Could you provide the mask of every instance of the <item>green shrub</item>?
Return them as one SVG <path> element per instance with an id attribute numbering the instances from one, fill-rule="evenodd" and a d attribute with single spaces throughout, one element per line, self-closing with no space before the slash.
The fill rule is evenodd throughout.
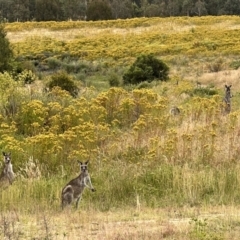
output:
<path id="1" fill-rule="evenodd" d="M 29 84 L 33 83 L 36 79 L 36 75 L 30 70 L 24 70 L 15 77 L 16 80 L 19 81 L 23 82 L 25 84 Z"/>
<path id="2" fill-rule="evenodd" d="M 66 72 L 58 72 L 51 77 L 51 81 L 49 83 L 49 89 L 51 90 L 55 87 L 57 86 L 64 90 L 68 91 L 73 97 L 76 97 L 78 93 L 78 88 L 75 84 L 74 82 Z"/>
<path id="3" fill-rule="evenodd" d="M 230 64 L 230 68 L 231 67 L 236 70 L 240 67 L 240 60 L 236 60 L 234 61 Z"/>
<path id="4" fill-rule="evenodd" d="M 54 57 L 51 57 L 46 60 L 48 64 L 48 65 L 50 68 L 51 69 L 59 69 L 61 67 L 62 63 L 60 60 Z"/>
<path id="5" fill-rule="evenodd" d="M 4 26 L 1 22 L 0 24 L 0 72 L 2 72 L 6 70 L 10 69 L 10 62 L 12 58 L 13 54 L 13 53 L 10 47 L 10 44 L 6 36 L 6 32 L 5 31 Z"/>
<path id="6" fill-rule="evenodd" d="M 113 87 L 119 87 L 120 85 L 120 81 L 119 76 L 115 73 L 111 73 L 108 77 L 108 81 L 110 86 Z"/>
<path id="7" fill-rule="evenodd" d="M 202 97 L 207 96 L 211 96 L 219 94 L 217 93 L 219 92 L 215 89 L 209 88 L 205 87 L 207 88 L 195 88 L 193 91 L 193 95 L 196 95 Z"/>
<path id="8" fill-rule="evenodd" d="M 129 69 L 123 76 L 123 80 L 124 84 L 137 84 L 144 81 L 152 82 L 155 78 L 162 81 L 166 81 L 168 79 L 169 67 L 162 61 L 158 59 L 151 54 L 147 55 L 140 55 Z"/>
<path id="9" fill-rule="evenodd" d="M 65 63 L 63 65 L 63 69 L 67 71 L 67 73 L 76 73 L 80 72 L 81 68 L 81 64 L 80 63 L 76 61 L 71 61 L 73 62 Z"/>

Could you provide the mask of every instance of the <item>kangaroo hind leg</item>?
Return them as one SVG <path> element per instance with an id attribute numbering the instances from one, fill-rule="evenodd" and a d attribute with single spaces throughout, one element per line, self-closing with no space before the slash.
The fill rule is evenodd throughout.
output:
<path id="1" fill-rule="evenodd" d="M 70 205 L 73 201 L 74 197 L 73 196 L 73 190 L 71 186 L 68 186 L 63 190 L 62 195 L 62 209 L 68 205 Z"/>
<path id="2" fill-rule="evenodd" d="M 79 203 L 81 199 L 81 195 L 77 198 L 76 205 L 76 209 L 78 209 Z"/>

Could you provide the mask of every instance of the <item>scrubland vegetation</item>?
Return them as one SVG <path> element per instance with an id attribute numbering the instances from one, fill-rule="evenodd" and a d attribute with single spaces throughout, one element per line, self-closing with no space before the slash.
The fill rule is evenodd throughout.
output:
<path id="1" fill-rule="evenodd" d="M 239 34 L 240 24 L 239 17 L 220 17 L 188 18 L 158 18 L 122 20 L 99 22 L 86 22 L 10 23 L 6 27 L 16 58 L 20 59 L 26 71 L 31 71 L 29 83 L 25 74 L 15 76 L 10 73 L 0 74 L 0 106 L 1 110 L 0 141 L 1 150 L 12 152 L 12 161 L 17 177 L 14 184 L 0 193 L 1 224 L 2 234 L 6 239 L 32 239 L 38 230 L 42 236 L 36 235 L 36 239 L 78 239 L 78 232 L 87 234 L 87 239 L 239 239 L 240 165 L 240 150 L 239 146 L 240 130 L 239 94 L 240 84 Z M 122 76 L 138 55 L 143 53 L 154 55 L 167 63 L 170 69 L 169 81 L 161 81 L 144 82 L 137 85 L 123 85 Z M 60 212 L 60 197 L 61 189 L 67 181 L 78 174 L 77 159 L 83 161 L 90 158 L 90 173 L 96 193 L 85 191 L 79 211 L 69 210 L 64 212 Z M 79 89 L 78 95 L 74 96 L 59 88 L 46 89 L 52 74 L 59 71 L 66 71 Z M 224 84 L 232 84 L 232 110 L 230 114 L 223 114 Z M 169 114 L 170 107 L 177 105 L 181 113 L 175 117 Z M 110 87 L 111 80 L 119 83 L 119 87 Z"/>

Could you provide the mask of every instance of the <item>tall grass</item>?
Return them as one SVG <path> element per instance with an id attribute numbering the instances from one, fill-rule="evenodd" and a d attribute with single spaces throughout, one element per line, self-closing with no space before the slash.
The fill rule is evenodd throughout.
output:
<path id="1" fill-rule="evenodd" d="M 227 166 L 211 167 L 209 166 L 191 167 L 187 164 L 180 166 L 165 163 L 137 164 L 124 164 L 120 162 L 114 162 L 110 164 L 104 164 L 100 169 L 91 169 L 92 182 L 97 191 L 93 193 L 86 189 L 83 195 L 80 205 L 80 209 L 89 209 L 100 211 L 107 211 L 115 209 L 122 209 L 130 207 L 138 207 L 138 203 L 143 207 L 159 208 L 160 207 L 202 206 L 219 205 L 232 205 L 240 203 L 240 164 L 230 164 Z M 1 198 L 0 205 L 1 211 L 7 211 L 16 210 L 20 212 L 33 213 L 36 211 L 47 211 L 60 212 L 61 188 L 78 173 L 63 177 L 59 176 L 54 176 L 50 178 L 42 178 L 39 180 L 33 180 L 19 179 L 13 185 L 1 192 Z"/>
<path id="2" fill-rule="evenodd" d="M 12 152 L 14 171 L 19 175 L 13 185 L 0 193 L 1 199 L 0 206 L 2 210 L 9 210 L 15 208 L 21 211 L 33 212 L 36 206 L 40 209 L 59 210 L 61 189 L 70 179 L 78 174 L 76 159 L 84 160 L 90 159 L 90 171 L 93 183 L 98 191 L 94 194 L 86 190 L 81 205 L 85 208 L 106 211 L 114 208 L 135 207 L 139 204 L 146 207 L 189 206 L 196 206 L 204 204 L 239 204 L 239 133 L 240 129 L 239 112 L 234 110 L 227 116 L 221 114 L 221 103 L 220 90 L 212 90 L 213 95 L 203 88 L 201 92 L 195 91 L 194 85 L 182 80 L 178 85 L 171 85 L 172 81 L 157 86 L 154 90 L 148 89 L 137 89 L 130 91 L 120 88 L 112 88 L 105 92 L 99 93 L 93 89 L 87 89 L 76 99 L 60 89 L 55 89 L 49 94 L 37 95 L 34 99 L 18 97 L 28 95 L 23 87 L 13 87 L 7 91 L 2 90 L 4 98 L 0 101 L 3 110 L 9 96 L 16 97 L 19 108 L 16 115 L 8 116 L 0 116 L 2 123 L 0 127 L 1 140 L 0 144 L 1 148 Z M 181 113 L 176 118 L 169 115 L 170 105 L 167 101 L 172 101 L 172 95 L 181 100 Z M 26 166 L 30 166 L 28 160 L 31 155 L 33 160 L 38 169 L 29 175 Z M 16 84 L 9 78 L 2 76 L 10 84 Z M 185 94 L 187 98 L 181 99 L 181 94 Z M 163 96 L 159 94 L 164 92 Z"/>

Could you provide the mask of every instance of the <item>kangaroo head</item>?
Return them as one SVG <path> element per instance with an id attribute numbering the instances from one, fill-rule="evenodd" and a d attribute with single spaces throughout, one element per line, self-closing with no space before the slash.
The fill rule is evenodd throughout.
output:
<path id="1" fill-rule="evenodd" d="M 9 153 L 1 152 L 3 153 L 4 163 L 7 165 L 11 163 L 11 153 Z"/>
<path id="2" fill-rule="evenodd" d="M 226 93 L 230 93 L 231 91 L 231 86 L 233 85 L 225 85 L 225 89 Z"/>
<path id="3" fill-rule="evenodd" d="M 80 165 L 80 171 L 83 172 L 87 172 L 88 170 L 88 162 L 90 161 L 83 162 L 85 163 L 78 161 Z"/>

